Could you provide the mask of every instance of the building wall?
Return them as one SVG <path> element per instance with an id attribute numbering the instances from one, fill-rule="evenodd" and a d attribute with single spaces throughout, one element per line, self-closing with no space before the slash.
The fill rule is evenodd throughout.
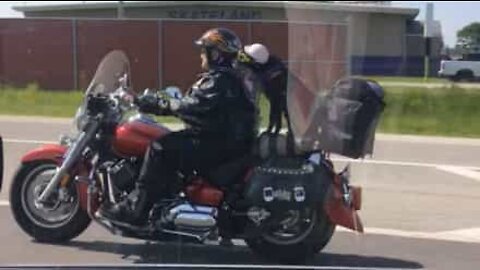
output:
<path id="1" fill-rule="evenodd" d="M 335 11 L 328 11 L 305 9 L 293 9 L 273 8 L 251 7 L 215 6 L 194 5 L 190 6 L 178 5 L 180 6 L 156 7 L 129 7 L 124 9 L 124 14 L 126 18 L 134 18 L 143 19 L 147 18 L 154 19 L 179 19 L 226 20 L 268 20 L 283 21 L 287 20 L 304 21 L 344 22 L 347 17 L 350 13 Z M 25 12 L 25 17 L 36 18 L 70 18 L 74 17 L 89 18 L 117 18 L 117 9 L 109 9 L 85 9 L 69 10 L 37 11 Z"/>
<path id="2" fill-rule="evenodd" d="M 377 14 L 356 14 L 352 16 L 351 30 L 352 46 L 351 54 L 354 56 L 376 56 L 395 57 L 402 56 L 404 53 L 405 17 L 400 16 Z"/>
<path id="3" fill-rule="evenodd" d="M 206 30 L 213 27 L 227 27 L 235 31 L 246 44 L 255 41 L 264 43 L 270 48 L 271 52 L 283 58 L 295 73 L 306 80 L 306 84 L 312 89 L 318 90 L 329 86 L 337 79 L 347 74 L 346 25 L 297 23 L 293 24 L 277 22 L 236 22 L 214 21 L 207 22 L 174 20 L 117 20 L 57 19 L 53 20 L 41 19 L 12 19 L 0 21 L 0 82 L 12 85 L 25 85 L 36 81 L 44 89 L 84 89 L 88 84 L 101 58 L 109 51 L 119 49 L 126 52 L 131 62 L 132 78 L 136 90 L 147 88 L 160 88 L 170 85 L 176 85 L 185 90 L 193 83 L 200 68 L 199 50 L 192 43 Z"/>
<path id="4" fill-rule="evenodd" d="M 376 14 L 370 14 L 368 17 L 368 21 L 367 42 L 366 49 L 363 54 L 365 56 L 375 56 L 396 57 L 400 57 L 404 55 L 405 31 L 405 17 L 392 15 Z"/>
<path id="5" fill-rule="evenodd" d="M 293 22 L 310 22 L 314 25 L 320 24 L 348 24 L 350 28 L 346 33 L 347 42 L 336 44 L 349 52 L 350 70 L 353 74 L 370 75 L 418 75 L 423 74 L 423 65 L 421 65 L 424 51 L 423 46 L 424 42 L 423 37 L 416 37 L 412 35 L 418 25 L 409 23 L 407 16 L 403 15 L 373 13 L 332 11 L 308 9 L 289 9 L 250 7 L 213 6 L 184 6 L 180 5 L 167 7 L 129 7 L 125 9 L 125 18 L 154 19 L 160 18 L 183 21 L 201 20 L 200 26 L 209 21 L 221 20 L 227 26 L 229 21 L 238 22 L 247 25 L 248 42 L 268 40 L 269 45 L 275 47 L 274 51 L 278 52 L 287 60 L 295 52 L 294 45 L 295 41 L 287 38 L 295 35 L 296 27 Z M 115 18 L 117 14 L 117 9 L 103 10 L 85 10 L 69 11 L 31 12 L 26 14 L 27 16 L 46 17 L 91 17 L 95 18 L 106 17 Z M 283 21 L 287 21 L 292 23 L 276 27 L 275 32 L 252 36 L 252 23 L 256 25 L 262 22 L 273 24 Z M 439 61 L 434 60 L 432 70 L 438 69 Z M 275 37 L 265 37 L 275 33 Z M 279 34 L 285 30 L 288 34 Z M 290 50 L 281 49 L 287 46 Z M 324 44 L 320 40 L 317 45 Z M 281 43 L 290 43 L 285 46 Z M 435 42 L 435 46 L 441 43 Z M 279 28 L 283 28 L 280 32 Z"/>
<path id="6" fill-rule="evenodd" d="M 351 58 L 351 70 L 353 74 L 364 75 L 412 76 L 424 76 L 424 71 L 425 39 L 423 36 L 423 29 L 418 27 L 410 21 L 401 16 L 374 14 L 359 14 L 354 16 L 351 30 L 353 43 Z M 441 38 L 433 38 L 431 43 L 430 68 L 429 72 L 431 76 L 436 76 L 440 66 L 441 49 L 443 44 Z"/>
<path id="7" fill-rule="evenodd" d="M 111 9 L 100 9 L 94 10 L 86 9 L 84 10 L 55 10 L 51 11 L 33 12 L 25 12 L 24 14 L 26 18 L 117 18 L 117 10 Z"/>
<path id="8" fill-rule="evenodd" d="M 368 37 L 369 21 L 369 14 L 365 14 L 356 14 L 352 15 L 349 25 L 350 27 L 350 52 L 351 56 L 363 56 L 367 50 L 369 35 Z"/>
<path id="9" fill-rule="evenodd" d="M 232 7 L 210 6 L 207 7 L 199 5 L 197 6 L 184 6 L 160 8 L 159 7 L 145 8 L 129 8 L 125 10 L 125 16 L 129 18 L 153 18 L 176 19 L 190 19 L 216 20 L 285 20 L 285 11 L 282 9 L 254 8 L 242 7 Z"/>
<path id="10" fill-rule="evenodd" d="M 40 85 L 47 85 L 54 89 L 71 89 L 73 86 L 73 43 L 72 37 L 73 29 L 70 21 L 60 20 L 32 20 L 2 19 L 0 22 L 0 82 L 6 84 L 11 84 L 15 85 L 20 84 L 25 85 L 32 82 L 36 82 Z"/>
<path id="11" fill-rule="evenodd" d="M 75 50 L 77 58 L 77 64 L 76 68 L 77 72 L 78 87 L 84 89 L 89 83 L 94 74 L 100 59 L 107 53 L 112 50 L 124 50 L 130 60 L 132 81 L 134 83 L 134 87 L 140 90 L 158 85 L 159 63 L 159 30 L 157 22 L 137 21 L 118 21 L 80 20 L 71 22 L 76 28 L 76 46 Z"/>
<path id="12" fill-rule="evenodd" d="M 378 14 L 358 14 L 353 17 L 351 25 L 352 41 L 351 68 L 352 74 L 363 75 L 398 75 L 402 74 L 404 66 L 405 44 L 405 17 L 392 15 Z"/>

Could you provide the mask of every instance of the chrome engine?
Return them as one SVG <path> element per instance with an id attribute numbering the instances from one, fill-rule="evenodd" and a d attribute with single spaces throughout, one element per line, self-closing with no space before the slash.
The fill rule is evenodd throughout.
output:
<path id="1" fill-rule="evenodd" d="M 170 209 L 164 217 L 166 221 L 172 223 L 176 227 L 180 229 L 197 230 L 208 230 L 216 226 L 217 209 L 212 207 L 200 206 L 193 205 L 189 203 L 184 203 Z"/>
<path id="2" fill-rule="evenodd" d="M 131 191 L 134 187 L 136 176 L 136 169 L 133 163 L 129 160 L 121 160 L 117 162 L 112 164 L 107 167 L 107 171 L 109 180 L 114 187 L 119 190 L 124 191 Z"/>

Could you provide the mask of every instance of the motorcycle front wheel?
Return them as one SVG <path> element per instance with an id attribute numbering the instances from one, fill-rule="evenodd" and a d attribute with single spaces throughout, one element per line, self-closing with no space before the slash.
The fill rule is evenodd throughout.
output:
<path id="1" fill-rule="evenodd" d="M 284 216 L 279 219 L 278 224 L 270 227 L 259 237 L 244 240 L 247 244 L 255 253 L 272 261 L 283 263 L 302 263 L 311 258 L 328 244 L 335 231 L 335 225 L 330 222 L 322 209 L 317 209 L 308 208 L 300 210 L 294 210 L 286 212 Z"/>
<path id="2" fill-rule="evenodd" d="M 38 241 L 51 243 L 64 242 L 73 239 L 84 231 L 89 225 L 91 220 L 86 211 L 80 207 L 77 191 L 72 180 L 71 187 L 66 189 L 61 192 L 54 192 L 47 202 L 39 203 L 37 199 L 45 188 L 57 169 L 57 165 L 51 161 L 46 160 L 27 163 L 22 164 L 15 174 L 10 192 L 10 205 L 14 218 L 23 231 Z"/>

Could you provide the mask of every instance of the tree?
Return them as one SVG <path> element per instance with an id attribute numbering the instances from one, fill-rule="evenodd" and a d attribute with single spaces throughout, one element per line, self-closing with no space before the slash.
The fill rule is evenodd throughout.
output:
<path id="1" fill-rule="evenodd" d="M 457 46 L 466 50 L 467 51 L 476 50 L 480 45 L 480 22 L 475 22 L 466 26 L 457 32 Z"/>

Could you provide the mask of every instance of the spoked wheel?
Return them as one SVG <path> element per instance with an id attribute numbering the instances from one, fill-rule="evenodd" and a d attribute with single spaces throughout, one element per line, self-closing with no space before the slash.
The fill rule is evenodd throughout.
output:
<path id="1" fill-rule="evenodd" d="M 282 214 L 273 217 L 268 221 L 271 225 L 266 227 L 262 236 L 254 239 L 245 240 L 251 249 L 260 255 L 272 260 L 282 263 L 300 263 L 312 257 L 322 249 L 330 240 L 334 232 L 335 226 L 331 224 L 322 210 L 308 208 L 298 210 L 292 210 L 286 211 Z"/>
<path id="2" fill-rule="evenodd" d="M 308 210 L 290 210 L 285 213 L 279 218 L 277 219 L 278 223 L 269 227 L 267 232 L 263 236 L 265 240 L 271 243 L 279 245 L 290 245 L 295 244 L 300 242 L 308 236 L 311 232 L 315 224 L 315 220 L 317 216 L 315 211 Z"/>
<path id="3" fill-rule="evenodd" d="M 58 242 L 67 241 L 77 236 L 87 228 L 91 221 L 90 217 L 80 206 L 77 191 L 72 180 L 70 187 L 55 191 L 46 202 L 39 202 L 38 198 L 54 175 L 57 169 L 56 165 L 49 161 L 38 162 L 22 164 L 15 176 L 12 185 L 10 195 L 10 204 L 15 219 L 22 229 L 28 234 L 39 241 L 46 242 Z"/>

